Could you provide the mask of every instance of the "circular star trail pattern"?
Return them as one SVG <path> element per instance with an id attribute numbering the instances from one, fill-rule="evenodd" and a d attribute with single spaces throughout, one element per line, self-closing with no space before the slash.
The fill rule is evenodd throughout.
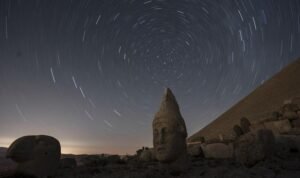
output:
<path id="1" fill-rule="evenodd" d="M 63 146 L 63 151 L 77 153 L 132 153 L 138 148 L 152 145 L 152 123 L 153 117 L 158 108 L 165 87 L 171 88 L 177 98 L 190 135 L 208 124 L 242 98 L 300 55 L 300 2 L 296 0 L 225 0 L 129 0 L 45 1 L 14 1 L 2 0 L 0 6 L 0 144 L 5 145 L 17 137 L 29 134 L 46 134 L 54 136 L 60 140 Z"/>

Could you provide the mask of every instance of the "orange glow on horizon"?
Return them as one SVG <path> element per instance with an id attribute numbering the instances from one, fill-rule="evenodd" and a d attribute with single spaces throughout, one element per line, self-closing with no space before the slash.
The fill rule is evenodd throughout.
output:
<path id="1" fill-rule="evenodd" d="M 136 150 L 140 149 L 143 146 L 135 146 L 137 145 L 125 147 L 123 146 L 100 146 L 84 144 L 77 143 L 73 142 L 65 141 L 66 142 L 61 142 L 61 153 L 64 154 L 112 154 L 126 155 L 127 154 L 135 154 Z M 2 137 L 0 137 L 0 147 L 4 147 L 8 148 L 10 145 L 16 138 Z"/>

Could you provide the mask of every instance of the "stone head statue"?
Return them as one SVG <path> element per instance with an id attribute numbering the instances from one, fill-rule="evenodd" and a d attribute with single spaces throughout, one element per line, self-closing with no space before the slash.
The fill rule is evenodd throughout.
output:
<path id="1" fill-rule="evenodd" d="M 171 163 L 181 159 L 187 155 L 186 146 L 186 142 L 187 132 L 185 123 L 180 113 L 179 107 L 175 97 L 168 87 L 165 91 L 159 110 L 155 115 L 152 126 L 153 128 L 153 140 L 154 150 L 155 156 L 157 160 L 163 163 Z"/>
<path id="2" fill-rule="evenodd" d="M 26 136 L 19 138 L 13 142 L 7 150 L 6 157 L 9 158 L 18 163 L 17 172 L 18 172 L 39 177 L 44 176 L 48 176 L 54 174 L 59 165 L 61 150 L 59 141 L 52 137 L 43 135 L 39 135 L 35 136 L 33 135 L 31 136 Z"/>

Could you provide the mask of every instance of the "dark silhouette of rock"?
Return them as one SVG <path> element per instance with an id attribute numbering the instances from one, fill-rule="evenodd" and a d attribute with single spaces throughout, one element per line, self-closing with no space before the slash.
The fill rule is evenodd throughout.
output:
<path id="1" fill-rule="evenodd" d="M 234 125 L 233 130 L 234 132 L 236 137 L 238 137 L 242 135 L 243 135 L 243 131 L 241 127 L 238 125 Z"/>
<path id="2" fill-rule="evenodd" d="M 291 121 L 292 127 L 296 128 L 300 128 L 300 115 L 297 120 L 296 118 L 295 120 Z"/>
<path id="3" fill-rule="evenodd" d="M 109 155 L 105 157 L 109 165 L 110 164 L 120 164 L 124 162 L 122 161 L 119 155 Z"/>
<path id="4" fill-rule="evenodd" d="M 232 158 L 234 150 L 233 151 L 233 146 L 232 144 L 218 143 L 213 143 L 209 144 L 206 144 L 202 145 L 202 147 L 204 154 L 205 158 L 223 159 L 228 158 Z"/>
<path id="5" fill-rule="evenodd" d="M 64 158 L 60 160 L 60 167 L 63 168 L 75 168 L 77 165 L 77 163 L 75 159 L 73 158 Z"/>
<path id="6" fill-rule="evenodd" d="M 26 136 L 19 138 L 13 142 L 10 146 L 7 151 L 6 157 L 9 158 L 18 163 L 17 172 L 27 175 L 33 175 L 39 177 L 53 175 L 59 166 L 61 151 L 60 145 L 59 141 L 52 137 L 44 135 L 35 135 L 37 136 L 31 135 L 33 136 Z"/>
<path id="7" fill-rule="evenodd" d="M 243 135 L 234 142 L 234 155 L 236 160 L 241 163 L 247 166 L 252 166 L 258 162 L 263 160 L 268 157 L 272 155 L 272 150 L 276 149 L 275 148 L 275 139 L 273 134 L 271 130 L 264 129 L 254 132 L 250 132 L 244 135 Z"/>
<path id="8" fill-rule="evenodd" d="M 144 162 L 148 162 L 155 161 L 155 157 L 153 148 L 150 149 L 148 148 L 144 149 L 143 149 L 140 154 L 139 156 L 139 160 Z"/>
<path id="9" fill-rule="evenodd" d="M 175 97 L 169 88 L 167 88 L 161 102 L 159 111 L 155 115 L 153 122 L 153 137 L 154 153 L 157 160 L 162 163 L 176 172 L 180 172 L 185 171 L 188 167 L 187 150 L 187 146 L 186 142 L 187 132 L 185 123 L 180 113 L 179 107 L 175 98 Z"/>
<path id="10" fill-rule="evenodd" d="M 250 122 L 247 118 L 243 117 L 240 119 L 240 126 L 244 134 L 249 132 L 250 130 L 250 126 L 251 126 Z"/>
<path id="11" fill-rule="evenodd" d="M 198 144 L 189 144 L 187 147 L 188 154 L 193 157 L 199 157 L 204 158 L 204 154 L 201 146 L 201 143 L 196 143 Z"/>

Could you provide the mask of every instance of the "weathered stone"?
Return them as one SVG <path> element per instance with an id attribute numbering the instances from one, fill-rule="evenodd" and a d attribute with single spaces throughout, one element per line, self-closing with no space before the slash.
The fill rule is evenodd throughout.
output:
<path id="1" fill-rule="evenodd" d="M 250 121 L 246 118 L 244 117 L 240 119 L 240 126 L 243 132 L 244 133 L 248 133 L 250 130 L 250 125 L 251 127 Z"/>
<path id="2" fill-rule="evenodd" d="M 224 135 L 222 134 L 217 135 L 219 136 L 219 139 L 222 143 L 224 140 Z"/>
<path id="3" fill-rule="evenodd" d="M 289 111 L 294 111 L 294 112 L 298 110 L 299 110 L 299 106 L 298 105 L 293 103 L 288 103 L 290 104 L 284 104 L 282 108 L 283 113 L 284 112 Z"/>
<path id="4" fill-rule="evenodd" d="M 236 137 L 238 137 L 244 134 L 243 133 L 243 132 L 240 126 L 236 125 L 234 125 L 233 130 L 235 134 Z"/>
<path id="5" fill-rule="evenodd" d="M 202 144 L 200 143 L 196 143 L 198 144 L 188 144 L 187 148 L 188 154 L 194 157 L 204 157 L 204 154 L 201 146 Z"/>
<path id="6" fill-rule="evenodd" d="M 291 122 L 292 127 L 296 128 L 300 128 L 300 118 L 293 120 Z"/>
<path id="7" fill-rule="evenodd" d="M 153 149 L 144 149 L 139 156 L 139 160 L 142 161 L 146 162 L 150 162 L 155 160 L 154 151 Z"/>
<path id="8" fill-rule="evenodd" d="M 77 165 L 77 163 L 75 159 L 73 158 L 64 158 L 60 160 L 60 167 L 63 168 L 75 168 Z"/>
<path id="9" fill-rule="evenodd" d="M 276 135 L 288 132 L 290 131 L 292 127 L 290 121 L 286 119 L 284 120 L 277 121 L 265 122 L 264 124 L 266 129 L 268 129 L 272 130 L 275 135 Z"/>
<path id="10" fill-rule="evenodd" d="M 275 111 L 276 112 L 272 112 L 272 117 L 274 118 L 278 118 L 282 115 L 280 113 Z"/>
<path id="11" fill-rule="evenodd" d="M 259 130 L 254 132 L 250 132 L 242 136 L 234 142 L 234 155 L 236 160 L 241 163 L 247 166 L 252 166 L 258 162 L 259 161 L 263 160 L 271 155 L 274 148 L 275 143 L 275 139 L 273 134 L 271 130 L 263 129 L 265 130 Z"/>
<path id="12" fill-rule="evenodd" d="M 52 137 L 43 135 L 38 135 L 36 136 L 26 136 L 19 138 L 12 143 L 9 148 L 6 156 L 11 159 L 18 163 L 17 171 L 23 174 L 33 175 L 39 177 L 53 175 L 59 166 L 61 151 L 60 145 L 59 141 Z"/>
<path id="13" fill-rule="evenodd" d="M 297 113 L 294 111 L 287 111 L 283 113 L 283 117 L 287 119 L 297 119 L 298 117 Z"/>
<path id="14" fill-rule="evenodd" d="M 283 117 L 287 119 L 294 119 L 298 118 L 297 112 L 299 109 L 298 105 L 297 104 L 289 103 L 291 104 L 286 104 L 282 107 L 281 112 L 283 113 Z"/>
<path id="15" fill-rule="evenodd" d="M 175 97 L 169 88 L 167 88 L 164 95 L 163 99 L 162 99 L 159 111 L 155 115 L 155 119 L 154 117 L 152 128 L 153 126 L 153 138 L 154 152 L 157 160 L 161 163 L 166 165 L 175 172 L 179 171 L 180 172 L 185 171 L 188 167 L 187 150 L 187 146 L 186 142 L 187 132 L 185 123 L 180 113 L 179 107 L 175 98 Z"/>
<path id="16" fill-rule="evenodd" d="M 217 143 L 214 143 L 210 144 L 206 144 L 202 146 L 203 151 L 206 158 L 212 158 L 219 159 L 232 158 L 233 156 L 233 145 L 231 144 Z"/>
<path id="17" fill-rule="evenodd" d="M 258 124 L 253 124 L 250 126 L 250 130 L 251 132 L 255 132 L 262 129 L 265 129 L 265 125 L 262 123 L 256 123 Z"/>
<path id="18" fill-rule="evenodd" d="M 280 135 L 276 137 L 276 142 L 279 149 L 278 152 L 282 152 L 280 153 L 283 154 L 295 152 L 300 152 L 300 137 L 295 135 Z M 284 153 L 285 152 L 287 153 Z"/>
<path id="19" fill-rule="evenodd" d="M 205 143 L 205 138 L 203 137 L 199 137 L 199 142 L 204 143 Z"/>

